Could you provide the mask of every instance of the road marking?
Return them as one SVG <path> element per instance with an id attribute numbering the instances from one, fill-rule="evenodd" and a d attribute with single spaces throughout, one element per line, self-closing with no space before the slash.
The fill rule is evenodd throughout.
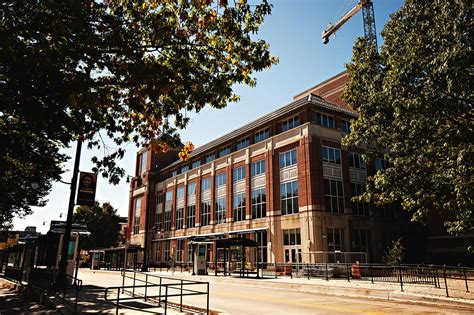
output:
<path id="1" fill-rule="evenodd" d="M 236 297 L 256 300 L 270 302 L 281 303 L 299 306 L 303 306 L 313 308 L 323 309 L 333 311 L 348 313 L 360 313 L 374 315 L 381 315 L 386 313 L 380 312 L 374 312 L 361 309 L 352 308 L 341 306 L 330 305 L 319 303 L 310 303 L 299 300 L 282 298 L 276 298 L 245 294 L 234 292 L 216 292 L 216 291 L 212 294 L 217 295 L 231 297 L 236 298 Z"/>

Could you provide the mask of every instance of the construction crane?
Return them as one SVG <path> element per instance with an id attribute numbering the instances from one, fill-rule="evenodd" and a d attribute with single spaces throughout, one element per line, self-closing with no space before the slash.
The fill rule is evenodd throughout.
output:
<path id="1" fill-rule="evenodd" d="M 374 13 L 373 4 L 372 0 L 360 0 L 356 5 L 337 22 L 333 25 L 331 25 L 323 31 L 322 36 L 322 40 L 323 44 L 327 44 L 329 41 L 329 37 L 332 35 L 343 25 L 360 10 L 362 9 L 364 26 L 364 33 L 365 37 L 368 41 L 374 45 L 375 49 L 377 49 L 377 43 L 375 22 L 375 18 Z"/>

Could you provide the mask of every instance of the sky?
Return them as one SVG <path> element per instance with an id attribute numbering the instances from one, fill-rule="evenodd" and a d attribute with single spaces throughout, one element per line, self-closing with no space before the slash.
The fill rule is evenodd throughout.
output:
<path id="1" fill-rule="evenodd" d="M 266 18 L 257 37 L 266 40 L 270 45 L 271 54 L 279 58 L 279 63 L 271 68 L 256 74 L 257 86 L 253 88 L 237 85 L 234 90 L 242 97 L 238 103 L 233 103 L 223 109 L 206 108 L 197 114 L 190 114 L 191 122 L 181 133 L 182 142 L 191 141 L 197 147 L 215 139 L 255 119 L 291 102 L 293 96 L 345 70 L 345 64 L 351 61 L 352 47 L 356 38 L 364 35 L 363 28 L 362 12 L 359 12 L 346 23 L 326 45 L 322 44 L 321 33 L 329 23 L 333 23 L 356 4 L 358 0 L 269 0 L 273 5 L 272 14 Z M 53 185 L 46 207 L 33 207 L 33 214 L 23 218 L 15 218 L 13 222 L 15 230 L 23 230 L 28 226 L 36 226 L 37 230 L 44 233 L 48 231 L 51 220 L 65 220 L 70 191 L 70 186 L 56 181 Z M 108 184 L 108 180 L 98 176 L 96 198 L 100 203 L 109 202 L 117 209 L 120 216 L 128 216 L 129 184 L 124 180 L 117 186 Z M 404 3 L 400 0 L 374 0 L 374 8 L 379 47 L 383 42 L 380 33 L 392 13 L 396 12 Z M 134 144 L 128 144 L 125 158 L 118 163 L 130 175 L 134 173 L 137 148 Z M 81 171 L 92 171 L 91 157 L 100 153 L 83 147 L 80 166 Z M 67 183 L 71 180 L 75 151 L 75 143 L 70 148 L 62 151 L 72 157 L 65 166 L 66 171 L 61 179 Z M 257 3 L 257 0 L 250 0 L 249 3 Z"/>

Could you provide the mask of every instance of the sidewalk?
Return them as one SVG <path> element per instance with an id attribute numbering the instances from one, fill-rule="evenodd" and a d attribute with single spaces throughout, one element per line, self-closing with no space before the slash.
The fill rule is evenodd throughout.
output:
<path id="1" fill-rule="evenodd" d="M 57 311 L 48 309 L 45 307 L 34 302 L 26 300 L 22 295 L 18 293 L 14 290 L 8 288 L 2 284 L 0 284 L 0 315 L 15 314 L 57 314 Z"/>

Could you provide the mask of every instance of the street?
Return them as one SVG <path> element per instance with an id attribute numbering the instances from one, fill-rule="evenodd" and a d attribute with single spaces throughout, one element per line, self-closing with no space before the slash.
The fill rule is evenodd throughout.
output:
<path id="1" fill-rule="evenodd" d="M 328 314 L 340 313 L 381 314 L 385 313 L 438 314 L 473 313 L 466 310 L 461 310 L 445 308 L 441 308 L 433 303 L 432 305 L 413 305 L 405 303 L 399 303 L 392 301 L 381 301 L 324 295 L 320 294 L 283 290 L 276 288 L 259 288 L 250 286 L 222 284 L 210 282 L 210 308 L 226 314 Z M 87 284 L 99 286 L 116 286 L 121 284 L 120 272 L 89 271 L 84 269 L 79 271 L 79 277 Z M 183 303 L 201 306 L 205 306 L 205 296 L 192 296 L 183 298 Z M 127 281 L 127 285 L 132 284 Z"/>

